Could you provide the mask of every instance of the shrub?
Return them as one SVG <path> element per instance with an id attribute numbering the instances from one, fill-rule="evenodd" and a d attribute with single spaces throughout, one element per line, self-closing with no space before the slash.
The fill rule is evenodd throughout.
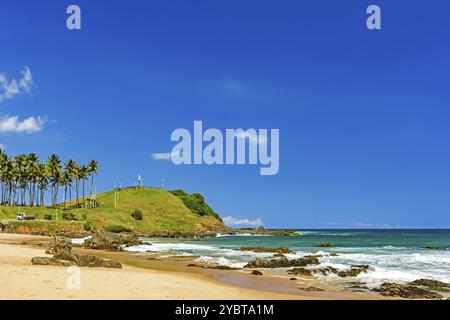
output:
<path id="1" fill-rule="evenodd" d="M 143 215 L 141 210 L 137 209 L 135 209 L 131 215 L 135 220 L 139 220 L 139 221 L 143 219 Z"/>
<path id="2" fill-rule="evenodd" d="M 120 225 L 110 225 L 112 226 L 109 226 L 105 229 L 109 232 L 116 233 L 128 232 L 132 232 L 130 231 L 132 230 L 124 226 Z"/>
<path id="3" fill-rule="evenodd" d="M 44 220 L 53 220 L 53 215 L 49 214 L 45 214 L 44 216 Z"/>
<path id="4" fill-rule="evenodd" d="M 168 191 L 171 193 L 176 196 L 180 197 L 184 196 L 188 196 L 188 195 L 185 191 L 178 189 L 176 190 Z"/>
<path id="5" fill-rule="evenodd" d="M 86 232 L 87 230 L 87 232 L 92 230 L 92 227 L 90 223 L 86 222 L 83 224 L 83 227 Z"/>
<path id="6" fill-rule="evenodd" d="M 87 219 L 87 214 L 88 213 L 84 212 L 82 214 L 82 220 L 86 221 Z"/>
<path id="7" fill-rule="evenodd" d="M 181 199 L 185 206 L 191 210 L 192 212 L 197 214 L 201 216 L 205 216 L 209 215 L 214 217 L 219 220 L 222 221 L 221 217 L 209 207 L 204 198 L 202 194 L 196 193 L 190 195 L 182 190 L 174 190 L 170 192 Z"/>
<path id="8" fill-rule="evenodd" d="M 74 214 L 75 213 L 69 212 L 63 212 L 63 216 L 62 214 L 63 219 L 68 220 L 75 221 L 77 220 Z"/>

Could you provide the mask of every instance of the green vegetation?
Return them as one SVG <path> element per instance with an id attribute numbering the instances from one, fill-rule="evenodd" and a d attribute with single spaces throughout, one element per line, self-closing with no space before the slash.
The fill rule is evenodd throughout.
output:
<path id="1" fill-rule="evenodd" d="M 140 220 L 139 221 L 143 219 L 143 215 L 141 210 L 137 209 L 135 210 L 134 210 L 131 216 L 136 220 Z"/>
<path id="2" fill-rule="evenodd" d="M 165 190 L 149 188 L 131 188 L 118 191 L 117 207 L 115 207 L 115 191 L 98 194 L 95 199 L 103 205 L 89 209 L 81 207 L 67 207 L 67 210 L 63 210 L 64 206 L 60 204 L 53 207 L 38 207 L 20 206 L 16 207 L 0 206 L 0 219 L 16 219 L 17 212 L 22 212 L 36 217 L 36 222 L 44 222 L 48 225 L 56 225 L 45 228 L 63 228 L 68 224 L 76 224 L 81 232 L 86 229 L 85 223 L 89 224 L 89 230 L 104 230 L 112 226 L 122 226 L 131 230 L 144 233 L 161 232 L 222 232 L 227 230 L 223 223 L 212 214 L 202 215 L 187 207 L 180 198 Z M 142 220 L 137 220 L 131 215 L 137 208 L 142 214 Z M 43 220 L 46 215 L 53 215 L 53 221 Z M 26 222 L 18 221 L 13 221 L 19 225 Z M 207 206 L 202 199 L 205 208 Z"/>
<path id="3" fill-rule="evenodd" d="M 111 225 L 106 228 L 106 231 L 114 233 L 130 232 L 131 230 L 131 229 L 121 225 Z"/>
<path id="4" fill-rule="evenodd" d="M 74 160 L 68 160 L 63 166 L 59 156 L 52 154 L 44 164 L 35 153 L 18 155 L 13 158 L 9 156 L 2 150 L 0 150 L 0 173 L 1 195 L 0 203 L 3 205 L 15 206 L 19 205 L 23 206 L 27 205 L 31 207 L 38 206 L 45 206 L 45 192 L 50 189 L 51 193 L 50 200 L 50 204 L 55 207 L 58 202 L 58 194 L 61 188 L 64 190 L 64 208 L 66 208 L 67 196 L 72 199 L 72 191 L 74 188 L 75 194 L 75 206 L 81 207 L 79 192 L 81 181 L 82 187 L 83 199 L 86 200 L 85 195 L 85 182 L 91 177 L 91 196 L 93 192 L 94 176 L 99 172 L 99 164 L 97 160 L 92 160 L 86 165 L 79 166 Z M 83 207 L 86 206 L 86 201 L 83 202 Z"/>
<path id="5" fill-rule="evenodd" d="M 190 195 L 179 189 L 177 190 L 170 191 L 172 194 L 180 198 L 186 207 L 188 207 L 192 212 L 197 214 L 201 216 L 212 216 L 221 221 L 222 220 L 219 215 L 212 210 L 205 202 L 204 198 L 200 193 L 195 193 Z"/>

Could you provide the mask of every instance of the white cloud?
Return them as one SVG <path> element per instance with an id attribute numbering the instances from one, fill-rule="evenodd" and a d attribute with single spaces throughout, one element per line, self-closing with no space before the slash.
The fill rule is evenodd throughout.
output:
<path id="1" fill-rule="evenodd" d="M 47 121 L 46 118 L 40 117 L 41 116 L 36 117 L 32 116 L 22 121 L 19 120 L 19 116 L 4 116 L 0 118 L 0 133 L 35 133 L 43 130 L 44 126 Z"/>
<path id="2" fill-rule="evenodd" d="M 0 143 L 0 150 L 4 150 L 2 151 L 6 150 L 6 145 L 2 143 Z"/>
<path id="3" fill-rule="evenodd" d="M 154 153 L 150 156 L 155 160 L 171 160 L 172 155 L 179 155 L 175 152 L 169 152 L 165 153 Z"/>
<path id="4" fill-rule="evenodd" d="M 246 219 L 238 219 L 231 216 L 225 216 L 227 217 L 223 217 L 222 219 L 225 224 L 229 226 L 262 226 L 263 224 L 262 220 L 259 218 L 252 220 Z"/>
<path id="5" fill-rule="evenodd" d="M 25 66 L 23 71 L 21 73 L 23 78 L 17 79 L 13 79 L 9 80 L 6 75 L 7 74 L 0 73 L 0 103 L 4 101 L 12 99 L 15 96 L 23 92 L 27 93 L 31 91 L 31 88 L 33 84 L 33 78 L 31 72 L 29 68 Z"/>

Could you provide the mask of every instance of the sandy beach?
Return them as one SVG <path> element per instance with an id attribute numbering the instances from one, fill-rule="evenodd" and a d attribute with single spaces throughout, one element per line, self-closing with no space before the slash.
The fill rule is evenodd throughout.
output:
<path id="1" fill-rule="evenodd" d="M 189 268 L 184 272 L 182 267 L 175 261 L 161 264 L 160 268 L 151 268 L 159 264 L 157 260 L 149 261 L 150 265 L 144 265 L 140 256 L 126 259 L 127 253 L 114 254 L 116 258 L 124 264 L 122 269 L 88 268 L 81 268 L 80 289 L 68 289 L 67 283 L 70 275 L 65 267 L 45 266 L 36 266 L 31 264 L 30 259 L 36 256 L 49 256 L 44 254 L 47 244 L 52 240 L 48 237 L 10 234 L 0 234 L 0 299 L 226 299 L 373 299 L 377 296 L 335 291 L 325 292 L 297 292 L 293 290 L 300 283 L 268 276 L 264 279 L 232 271 L 210 270 L 206 271 Z M 111 253 L 102 252 L 102 256 L 110 256 Z"/>

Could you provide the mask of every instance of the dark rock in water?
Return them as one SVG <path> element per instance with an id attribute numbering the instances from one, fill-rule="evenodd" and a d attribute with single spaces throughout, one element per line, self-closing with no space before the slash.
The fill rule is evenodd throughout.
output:
<path id="1" fill-rule="evenodd" d="M 294 277 L 293 277 L 288 280 L 295 281 L 298 279 Z"/>
<path id="2" fill-rule="evenodd" d="M 316 291 L 325 291 L 325 290 L 320 288 L 314 287 L 300 287 L 297 289 L 304 291 L 309 291 L 307 292 Z"/>
<path id="3" fill-rule="evenodd" d="M 277 253 L 281 254 L 292 253 L 293 251 L 286 247 L 273 248 L 259 247 L 242 247 L 238 249 L 241 251 L 249 251 L 263 253 Z"/>
<path id="4" fill-rule="evenodd" d="M 63 261 L 58 259 L 46 257 L 34 257 L 31 259 L 31 263 L 34 265 L 43 265 L 60 266 L 67 267 L 76 264 L 73 262 L 67 261 Z"/>
<path id="5" fill-rule="evenodd" d="M 450 284 L 444 283 L 436 280 L 428 279 L 417 279 L 419 280 L 415 280 L 407 284 L 410 285 L 416 286 L 435 287 L 446 288 L 450 288 Z"/>
<path id="6" fill-rule="evenodd" d="M 437 245 L 428 245 L 424 247 L 427 249 L 432 250 L 440 250 L 443 248 Z"/>
<path id="7" fill-rule="evenodd" d="M 443 296 L 434 292 L 415 286 L 401 284 L 391 283 L 386 282 L 379 287 L 372 290 L 378 292 L 384 296 L 396 297 L 400 297 L 410 299 L 442 299 Z"/>
<path id="8" fill-rule="evenodd" d="M 336 253 L 332 253 L 328 255 L 334 257 L 335 257 L 339 255 Z"/>
<path id="9" fill-rule="evenodd" d="M 252 275 L 261 276 L 263 275 L 263 273 L 257 270 L 253 270 L 251 273 Z"/>
<path id="10" fill-rule="evenodd" d="M 98 250 L 118 251 L 122 251 L 122 246 L 132 246 L 139 245 L 141 242 L 136 234 L 120 234 L 108 232 L 103 232 L 105 233 L 97 234 L 93 235 L 90 239 L 86 239 L 84 243 L 84 247 L 86 248 Z"/>
<path id="11" fill-rule="evenodd" d="M 271 260 L 261 258 L 257 258 L 249 262 L 244 268 L 274 268 L 297 267 L 303 267 L 309 265 L 315 265 L 319 264 L 318 258 L 313 256 L 306 256 L 301 258 L 290 260 L 284 257 L 275 259 L 269 259 Z"/>
<path id="12" fill-rule="evenodd" d="M 348 270 L 338 271 L 337 274 L 340 277 L 346 278 L 347 277 L 355 277 L 359 275 L 361 273 L 366 273 L 370 270 L 370 266 L 368 265 L 352 265 L 350 269 Z"/>
<path id="13" fill-rule="evenodd" d="M 293 268 L 295 269 L 288 270 L 287 273 L 293 275 L 311 276 L 312 276 L 312 271 L 305 268 Z"/>
<path id="14" fill-rule="evenodd" d="M 326 266 L 326 267 L 312 269 L 311 271 L 315 274 L 317 274 L 319 273 L 325 276 L 332 274 L 337 274 L 338 272 L 339 271 L 335 268 L 330 266 Z"/>
<path id="15" fill-rule="evenodd" d="M 318 247 L 332 247 L 331 243 L 327 242 L 322 242 L 318 244 Z"/>

